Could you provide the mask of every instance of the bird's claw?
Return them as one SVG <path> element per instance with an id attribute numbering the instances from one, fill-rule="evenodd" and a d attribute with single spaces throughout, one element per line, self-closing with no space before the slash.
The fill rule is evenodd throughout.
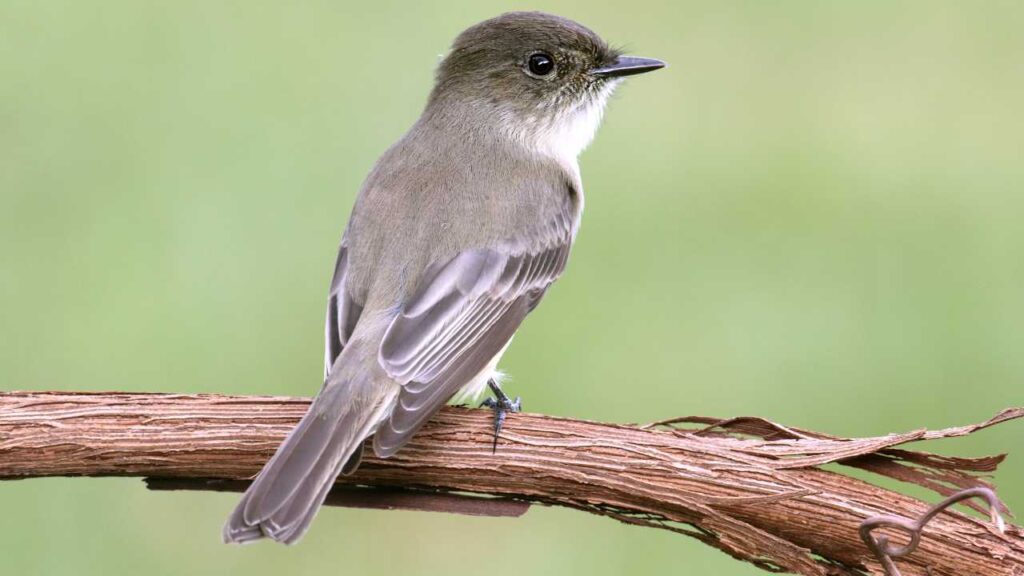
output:
<path id="1" fill-rule="evenodd" d="M 492 453 L 496 453 L 496 447 L 500 433 L 508 413 L 515 413 L 521 411 L 521 398 L 517 397 L 513 401 L 502 391 L 496 382 L 493 379 L 488 381 L 488 385 L 495 396 L 484 400 L 480 406 L 490 408 L 494 411 L 494 430 L 492 448 Z"/>

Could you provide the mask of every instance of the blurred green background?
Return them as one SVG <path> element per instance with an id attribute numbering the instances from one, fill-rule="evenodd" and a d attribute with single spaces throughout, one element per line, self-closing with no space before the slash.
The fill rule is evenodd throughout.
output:
<path id="1" fill-rule="evenodd" d="M 440 54 L 462 28 L 511 8 L 539 8 L 577 19 L 637 54 L 664 58 L 671 68 L 626 82 L 610 105 L 604 127 L 581 161 L 588 199 L 584 223 L 569 270 L 526 324 L 502 363 L 529 411 L 612 421 L 649 421 L 679 415 L 755 415 L 847 436 L 974 423 L 1024 399 L 1024 113 L 1024 4 L 1017 2 L 552 1 L 536 7 L 497 2 L 81 2 L 3 0 L 0 9 L 0 360 L 3 389 L 117 390 L 309 395 L 320 385 L 322 315 L 335 249 L 357 188 L 379 153 L 404 132 L 421 110 Z M 46 479 L 0 484 L 4 571 L 31 573 L 464 574 L 651 573 L 742 575 L 761 573 L 681 536 L 557 509 L 534 509 L 521 519 L 478 519 L 423 513 L 327 510 L 300 546 L 224 547 L 218 532 L 237 495 L 147 493 L 135 479 Z M 1014 423 L 928 448 L 972 456 L 1015 450 L 996 478 L 1009 505 L 1024 511 L 1024 424 Z"/>

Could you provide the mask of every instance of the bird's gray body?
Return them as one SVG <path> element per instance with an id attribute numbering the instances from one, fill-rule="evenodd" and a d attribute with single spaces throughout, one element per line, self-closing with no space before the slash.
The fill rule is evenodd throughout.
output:
<path id="1" fill-rule="evenodd" d="M 537 155 L 502 137 L 474 129 L 472 118 L 449 118 L 443 113 L 427 113 L 405 136 L 382 156 L 358 195 L 343 243 L 349 253 L 348 294 L 369 309 L 388 310 L 412 297 L 431 265 L 446 262 L 465 250 L 511 244 L 527 247 L 541 240 L 552 220 L 560 218 L 575 229 L 582 204 L 576 174 L 554 158 Z M 381 260 L 394 264 L 384 268 L 377 265 Z M 459 224 L 472 221 L 472 227 Z"/>
<path id="2" fill-rule="evenodd" d="M 582 195 L 573 173 L 553 159 L 532 154 L 506 139 L 473 132 L 473 120 L 436 117 L 428 112 L 412 130 L 383 156 L 358 197 L 342 247 L 349 259 L 344 291 L 339 287 L 340 308 L 355 304 L 367 318 L 365 330 L 357 324 L 356 332 L 378 344 L 379 362 L 393 384 L 402 386 L 398 401 L 374 439 L 374 449 L 383 456 L 398 449 L 424 420 L 489 364 L 502 349 L 522 320 L 564 268 L 582 208 Z M 437 133 L 459 133 L 461 137 L 437 138 Z M 458 368 L 459 377 L 452 379 L 448 371 Z M 382 260 L 392 264 L 386 267 L 374 265 Z"/>
<path id="3" fill-rule="evenodd" d="M 373 449 L 378 456 L 391 456 L 448 400 L 464 387 L 484 380 L 517 328 L 564 269 L 578 227 L 583 201 L 576 156 L 592 135 L 613 82 L 567 76 L 576 57 L 581 71 L 613 62 L 617 55 L 589 30 L 561 18 L 533 13 L 509 14 L 471 28 L 460 37 L 442 67 L 429 104 L 418 122 L 380 158 L 362 187 L 344 234 L 331 284 L 326 325 L 325 382 L 312 407 L 250 487 L 224 528 L 225 541 L 244 542 L 267 536 L 291 544 L 304 533 L 338 474 L 356 468 L 364 440 L 373 434 Z M 554 42 L 564 49 L 565 84 L 551 84 L 537 93 L 533 80 L 523 83 L 520 70 L 507 69 L 506 60 L 520 58 L 519 51 Z M 567 93 L 568 79 L 581 83 Z"/>

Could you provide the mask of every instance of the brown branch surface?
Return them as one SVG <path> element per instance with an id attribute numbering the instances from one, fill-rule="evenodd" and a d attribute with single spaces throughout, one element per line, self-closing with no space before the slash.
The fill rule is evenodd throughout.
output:
<path id="1" fill-rule="evenodd" d="M 338 483 L 389 489 L 383 498 L 338 490 L 339 504 L 400 507 L 513 516 L 523 513 L 526 502 L 566 506 L 616 518 L 628 523 L 668 529 L 697 538 L 736 557 L 772 571 L 812 575 L 884 574 L 881 567 L 858 537 L 858 525 L 871 515 L 890 514 L 916 518 L 929 504 L 820 466 L 837 462 L 948 494 L 962 487 L 987 485 L 980 474 L 993 472 L 1003 457 L 951 458 L 893 447 L 909 442 L 959 436 L 1024 415 L 1024 408 L 1007 410 L 983 424 L 935 431 L 922 430 L 873 438 L 845 439 L 786 427 L 756 418 L 729 419 L 690 418 L 644 426 L 607 424 L 528 414 L 509 416 L 496 455 L 491 453 L 491 415 L 488 411 L 446 408 L 396 456 L 384 461 L 368 455 L 357 473 Z M 154 488 L 201 487 L 205 479 L 244 480 L 253 477 L 306 410 L 308 399 L 203 395 L 17 392 L 0 394 L 0 479 L 51 476 L 142 476 L 162 478 Z M 1024 532 L 1012 524 L 1002 533 L 984 517 L 948 510 L 929 523 L 917 551 L 899 562 L 903 575 L 1024 575 Z M 494 503 L 466 504 L 451 491 L 503 497 Z M 415 495 L 427 493 L 426 501 L 417 503 Z M 238 488 L 229 482 L 213 489 Z M 395 487 L 418 491 L 395 493 Z"/>

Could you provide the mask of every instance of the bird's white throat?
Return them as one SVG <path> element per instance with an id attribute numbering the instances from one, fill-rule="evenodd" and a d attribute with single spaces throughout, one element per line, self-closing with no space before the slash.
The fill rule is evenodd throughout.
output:
<path id="1" fill-rule="evenodd" d="M 525 119 L 508 117 L 501 118 L 503 127 L 510 137 L 531 151 L 540 153 L 556 160 L 568 167 L 576 170 L 578 156 L 592 141 L 601 122 L 606 104 L 618 81 L 613 80 L 606 83 L 592 99 L 570 110 L 552 115 L 545 109 L 538 111 L 537 116 Z"/>

